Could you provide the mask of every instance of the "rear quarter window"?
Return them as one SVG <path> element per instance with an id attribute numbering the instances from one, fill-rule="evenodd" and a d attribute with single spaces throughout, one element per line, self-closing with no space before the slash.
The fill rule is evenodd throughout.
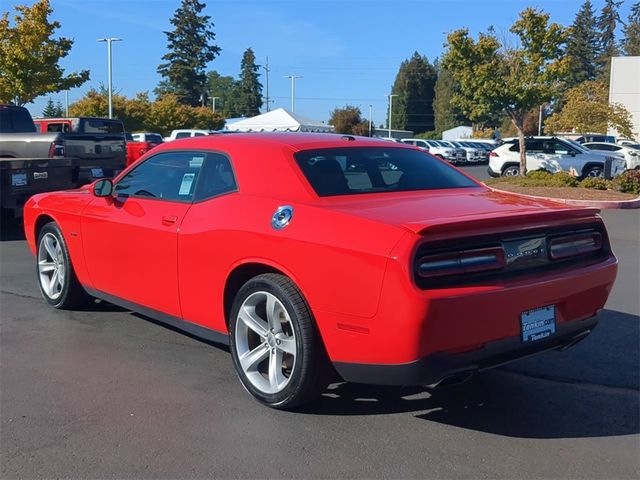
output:
<path id="1" fill-rule="evenodd" d="M 354 147 L 311 150 L 299 152 L 294 155 L 297 164 L 316 193 L 322 197 L 326 196 L 441 189 L 475 187 L 479 185 L 449 165 L 421 151 L 406 148 L 370 147 Z"/>

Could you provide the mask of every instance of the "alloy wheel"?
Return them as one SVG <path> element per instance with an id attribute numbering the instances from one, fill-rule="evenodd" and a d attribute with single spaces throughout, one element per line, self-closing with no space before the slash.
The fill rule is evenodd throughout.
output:
<path id="1" fill-rule="evenodd" d="M 40 284 L 44 293 L 52 300 L 58 299 L 62 293 L 65 285 L 66 277 L 66 270 L 64 254 L 58 238 L 51 233 L 47 233 L 41 237 L 38 253 L 38 267 Z"/>
<path id="2" fill-rule="evenodd" d="M 242 304 L 239 310 L 234 334 L 238 361 L 246 377 L 253 387 L 266 394 L 273 394 L 281 392 L 289 383 L 296 364 L 297 349 L 296 338 L 291 318 L 283 304 L 275 295 L 265 291 L 258 291 L 247 297 Z"/>

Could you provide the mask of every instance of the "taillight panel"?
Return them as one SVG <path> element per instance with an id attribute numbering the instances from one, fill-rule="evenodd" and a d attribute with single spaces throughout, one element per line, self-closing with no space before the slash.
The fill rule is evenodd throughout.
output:
<path id="1" fill-rule="evenodd" d="M 460 285 L 476 284 L 481 281 L 531 274 L 573 266 L 584 265 L 601 260 L 609 255 L 609 243 L 602 223 L 590 226 L 570 227 L 558 227 L 545 230 L 531 230 L 524 237 L 522 231 L 482 237 L 470 237 L 430 243 L 426 241 L 419 246 L 414 257 L 414 275 L 416 283 L 422 288 L 433 288 Z"/>

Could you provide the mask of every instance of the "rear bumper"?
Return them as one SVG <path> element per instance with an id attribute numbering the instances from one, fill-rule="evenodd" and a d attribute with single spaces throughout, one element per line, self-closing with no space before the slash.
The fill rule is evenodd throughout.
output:
<path id="1" fill-rule="evenodd" d="M 494 172 L 490 166 L 487 169 L 487 171 L 488 175 L 494 178 L 500 177 L 502 175 L 499 173 Z"/>
<path id="2" fill-rule="evenodd" d="M 416 361 L 402 364 L 366 364 L 334 362 L 334 366 L 343 379 L 350 382 L 384 385 L 425 385 L 434 384 L 452 376 L 469 374 L 497 366 L 544 351 L 567 348 L 577 343 L 590 334 L 597 324 L 597 315 L 588 319 L 566 322 L 557 325 L 556 333 L 552 337 L 532 343 L 523 344 L 519 336 L 507 338 L 487 343 L 482 348 L 468 352 L 457 354 L 442 352 L 432 354 Z"/>

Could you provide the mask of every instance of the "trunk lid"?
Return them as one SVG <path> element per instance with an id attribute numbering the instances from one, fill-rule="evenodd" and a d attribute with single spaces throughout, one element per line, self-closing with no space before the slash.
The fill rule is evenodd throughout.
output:
<path id="1" fill-rule="evenodd" d="M 538 227 L 557 223 L 559 221 L 576 221 L 587 218 L 593 218 L 600 210 L 593 208 L 574 207 L 548 200 L 541 200 L 523 196 L 495 191 L 481 187 L 433 191 L 407 192 L 392 194 L 371 194 L 325 198 L 326 206 L 346 214 L 359 216 L 375 221 L 400 227 L 418 234 L 429 232 L 435 234 L 446 229 L 447 234 L 473 229 L 481 229 L 489 224 L 500 230 L 535 223 Z"/>

